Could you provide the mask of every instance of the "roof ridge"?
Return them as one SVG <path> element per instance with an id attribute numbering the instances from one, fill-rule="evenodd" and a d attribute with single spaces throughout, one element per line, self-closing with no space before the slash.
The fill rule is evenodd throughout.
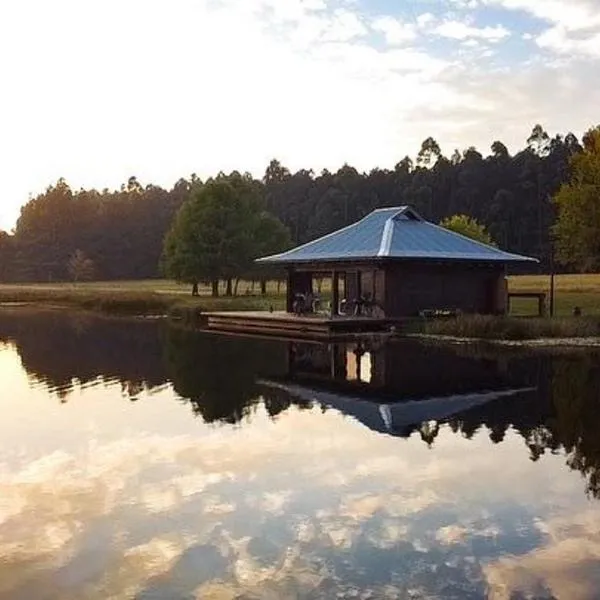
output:
<path id="1" fill-rule="evenodd" d="M 304 243 L 289 250 L 273 255 L 256 259 L 255 262 L 261 262 L 266 259 L 271 259 L 276 258 L 289 252 L 295 252 L 299 250 L 303 250 L 314 244 L 319 243 L 333 236 L 355 227 L 372 215 L 376 212 L 383 209 L 376 209 L 367 214 L 357 221 L 354 222 L 341 228 L 328 233 L 315 239 Z"/>

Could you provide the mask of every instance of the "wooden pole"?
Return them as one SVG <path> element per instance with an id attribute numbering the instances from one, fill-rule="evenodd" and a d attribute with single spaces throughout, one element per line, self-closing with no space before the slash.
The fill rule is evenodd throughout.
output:
<path id="1" fill-rule="evenodd" d="M 334 317 L 338 315 L 339 303 L 339 273 L 335 269 L 332 273 L 332 299 L 331 316 Z"/>
<path id="2" fill-rule="evenodd" d="M 554 245 L 551 241 L 550 256 L 550 272 L 551 270 L 550 279 L 550 305 L 549 309 L 550 317 L 554 317 L 555 305 L 555 275 L 554 252 Z"/>
<path id="3" fill-rule="evenodd" d="M 291 268 L 287 270 L 287 276 L 286 299 L 286 312 L 291 313 L 293 312 L 293 306 L 295 290 L 295 275 L 294 270 Z"/>

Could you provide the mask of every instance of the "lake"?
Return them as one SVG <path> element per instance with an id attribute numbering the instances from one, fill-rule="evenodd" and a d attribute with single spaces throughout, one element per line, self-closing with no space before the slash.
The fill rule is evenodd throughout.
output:
<path id="1" fill-rule="evenodd" d="M 115 320 L 59 312 L 3 309 L 0 315 L 0 598 L 13 600 L 152 599 L 493 599 L 600 599 L 600 356 L 587 352 L 537 353 L 458 346 L 445 348 L 403 340 L 392 342 L 376 337 L 329 345 L 194 333 L 159 322 Z"/>

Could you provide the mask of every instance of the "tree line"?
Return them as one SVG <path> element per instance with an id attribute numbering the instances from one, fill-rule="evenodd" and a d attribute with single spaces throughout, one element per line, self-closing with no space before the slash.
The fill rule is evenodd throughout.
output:
<path id="1" fill-rule="evenodd" d="M 58 281 L 91 278 L 110 280 L 162 277 L 165 269 L 181 280 L 193 282 L 188 268 L 174 258 L 178 253 L 175 241 L 186 235 L 193 241 L 194 259 L 205 281 L 253 274 L 252 258 L 310 240 L 351 223 L 378 207 L 410 204 L 427 220 L 451 222 L 454 215 L 466 215 L 477 221 L 500 248 L 541 258 L 541 270 L 549 269 L 555 255 L 569 267 L 590 271 L 600 266 L 600 249 L 595 241 L 600 239 L 597 212 L 600 144 L 592 129 L 581 142 L 573 133 L 550 136 L 540 125 L 536 125 L 521 150 L 512 156 L 502 141 L 494 141 L 486 157 L 473 147 L 446 156 L 433 136 L 424 140 L 414 161 L 407 155 L 391 169 L 376 168 L 365 174 L 346 164 L 334 173 L 324 169 L 319 175 L 305 168 L 293 173 L 277 160 L 271 161 L 261 179 L 236 172 L 202 181 L 194 175 L 179 180 L 171 189 L 142 184 L 133 176 L 118 190 L 74 190 L 62 179 L 25 205 L 13 233 L 0 232 L 0 281 Z M 212 210 L 193 210 L 185 200 L 197 198 Z M 577 252 L 572 249 L 582 230 L 589 243 Z M 186 220 L 197 223 L 184 234 Z M 178 227 L 179 234 L 166 235 Z"/>

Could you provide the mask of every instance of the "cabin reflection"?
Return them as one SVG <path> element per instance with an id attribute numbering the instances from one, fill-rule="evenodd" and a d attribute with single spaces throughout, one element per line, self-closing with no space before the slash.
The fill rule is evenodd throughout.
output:
<path id="1" fill-rule="evenodd" d="M 375 337 L 328 345 L 303 342 L 289 342 L 287 380 L 321 387 L 389 402 L 405 399 L 499 390 L 505 390 L 512 387 L 531 387 L 537 380 L 528 364 L 515 365 L 502 356 L 463 354 L 433 345 L 428 345 L 409 340 L 388 341 Z"/>
<path id="2" fill-rule="evenodd" d="M 325 409 L 335 409 L 355 419 L 370 429 L 384 434 L 407 437 L 417 430 L 426 443 L 432 444 L 439 431 L 440 423 L 499 399 L 533 393 L 537 388 L 537 377 L 531 377 L 532 368 L 512 368 L 508 360 L 498 357 L 456 353 L 440 347 L 409 340 L 388 341 L 383 338 L 372 337 L 327 345 L 299 342 L 288 342 L 288 371 L 285 376 L 263 381 L 264 385 L 286 392 L 298 401 L 318 403 Z"/>

